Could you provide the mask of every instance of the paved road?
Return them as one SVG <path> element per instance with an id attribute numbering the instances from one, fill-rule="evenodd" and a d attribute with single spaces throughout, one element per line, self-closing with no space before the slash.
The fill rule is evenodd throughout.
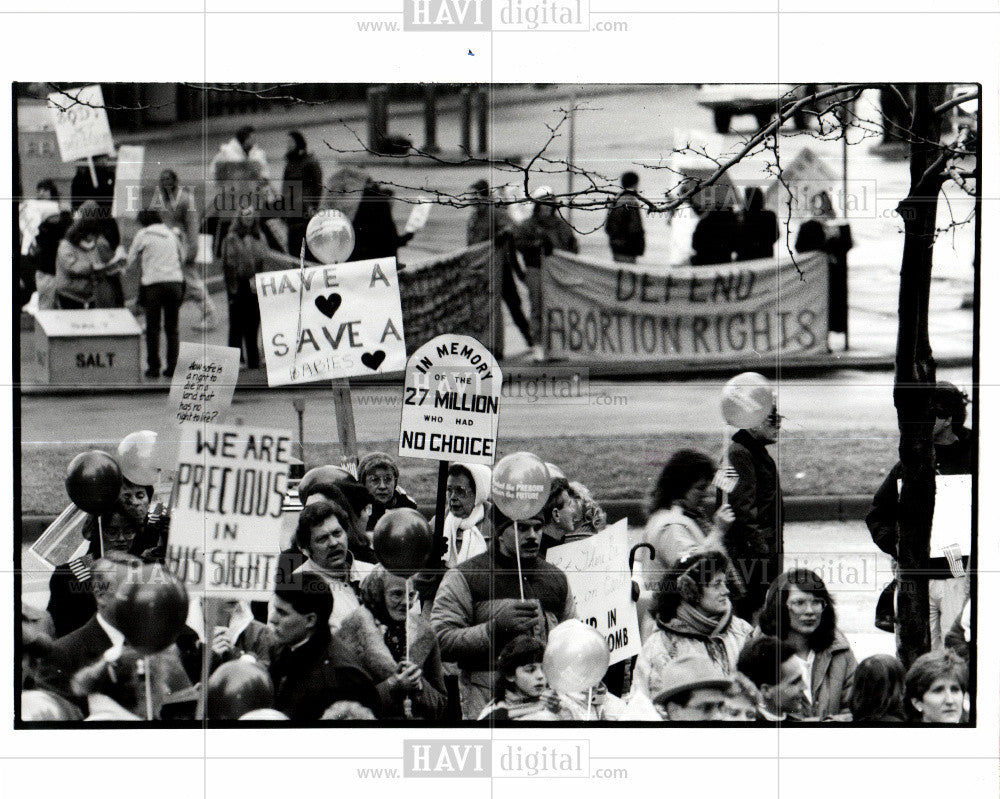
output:
<path id="1" fill-rule="evenodd" d="M 596 435 L 619 436 L 655 435 L 667 432 L 721 432 L 717 406 L 721 381 L 684 381 L 637 383 L 594 382 L 589 385 L 589 396 L 566 400 L 541 397 L 545 384 L 551 386 L 554 370 L 540 369 L 539 385 L 523 381 L 520 395 L 502 400 L 499 435 L 511 437 Z M 817 378 L 781 381 L 778 391 L 787 437 L 826 436 L 860 430 L 882 430 L 893 436 L 896 426 L 890 374 L 844 371 Z M 157 424 L 165 404 L 164 394 L 117 394 L 98 396 L 59 397 L 25 396 L 22 400 L 21 441 L 26 447 L 38 443 L 119 442 L 125 434 Z M 306 436 L 313 441 L 337 441 L 336 424 L 329 395 L 322 391 L 265 390 L 235 395 L 232 414 L 243 418 L 246 424 L 296 429 L 297 419 L 291 403 L 296 396 L 305 399 Z M 394 439 L 398 432 L 400 388 L 382 387 L 356 387 L 353 392 L 358 438 L 362 441 Z M 959 385 L 971 387 L 971 369 L 942 369 L 938 375 Z M 984 387 L 982 392 L 995 391 L 995 387 Z M 540 398 L 531 402 L 529 391 Z"/>

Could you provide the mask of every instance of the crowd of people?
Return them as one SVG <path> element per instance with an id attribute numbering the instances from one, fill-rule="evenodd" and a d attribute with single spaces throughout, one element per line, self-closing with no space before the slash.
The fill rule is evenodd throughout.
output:
<path id="1" fill-rule="evenodd" d="M 168 647 L 141 658 L 123 628 L 130 612 L 128 584 L 162 573 L 170 529 L 169 511 L 152 497 L 152 488 L 125 481 L 115 506 L 85 526 L 89 552 L 54 570 L 47 609 L 24 607 L 21 632 L 23 720 L 194 718 L 199 696 L 209 719 L 496 721 L 786 721 L 959 723 L 968 717 L 969 575 L 935 574 L 933 648 L 905 669 L 898 659 L 883 653 L 858 661 L 838 623 L 837 590 L 814 571 L 799 567 L 782 570 L 782 501 L 777 469 L 768 449 L 779 437 L 782 418 L 775 404 L 759 425 L 734 432 L 723 465 L 696 450 L 679 450 L 664 464 L 653 494 L 632 590 L 642 640 L 638 657 L 614 664 L 585 691 L 557 690 L 545 659 L 550 632 L 577 614 L 568 573 L 547 560 L 552 548 L 600 534 L 608 520 L 586 488 L 549 463 L 550 491 L 540 511 L 514 522 L 492 500 L 490 468 L 453 462 L 447 472 L 445 518 L 424 522 L 390 454 L 367 453 L 354 468 L 328 465 L 313 468 L 299 481 L 295 536 L 282 544 L 276 590 L 268 603 L 192 598 L 185 625 Z M 380 562 L 372 543 L 376 530 L 414 521 L 442 532 L 420 572 L 409 581 Z M 970 433 L 964 426 L 966 398 L 950 383 L 936 388 L 940 468 L 951 471 L 969 469 Z M 896 467 L 876 495 L 868 522 L 878 545 L 894 553 L 895 521 L 891 517 Z"/>

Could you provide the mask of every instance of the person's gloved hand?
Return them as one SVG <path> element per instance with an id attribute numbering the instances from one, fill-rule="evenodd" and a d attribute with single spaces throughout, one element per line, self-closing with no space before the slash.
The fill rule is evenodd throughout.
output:
<path id="1" fill-rule="evenodd" d="M 538 608 L 537 603 L 529 601 L 515 601 L 504 604 L 500 610 L 494 618 L 494 624 L 497 630 L 504 633 L 512 633 L 517 634 L 530 631 L 538 621 Z"/>

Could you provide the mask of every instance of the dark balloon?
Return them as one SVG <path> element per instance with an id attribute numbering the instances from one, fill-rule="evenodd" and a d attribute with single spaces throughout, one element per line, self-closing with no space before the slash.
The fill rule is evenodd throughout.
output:
<path id="1" fill-rule="evenodd" d="M 99 515 L 111 509 L 119 496 L 122 484 L 122 473 L 116 461 L 108 454 L 99 450 L 92 450 L 76 456 L 69 464 L 65 483 L 67 492 L 72 502 L 86 512 Z"/>
<path id="2" fill-rule="evenodd" d="M 244 661 L 234 661 L 223 664 L 216 669 L 209 681 L 207 717 L 214 720 L 236 720 L 248 712 L 272 707 L 274 698 L 272 682 L 266 670 L 257 664 Z"/>
<path id="3" fill-rule="evenodd" d="M 127 642 L 143 655 L 148 655 L 162 651 L 173 644 L 185 626 L 188 612 L 188 598 L 184 586 L 159 566 L 141 570 L 141 580 L 131 576 L 117 592 L 113 612 L 115 627 L 121 631 Z"/>
<path id="4" fill-rule="evenodd" d="M 373 545 L 378 560 L 387 570 L 400 577 L 408 578 L 420 571 L 424 566 L 432 547 L 432 536 L 428 523 L 418 511 L 411 509 L 396 509 L 387 511 L 378 522 L 374 531 Z"/>

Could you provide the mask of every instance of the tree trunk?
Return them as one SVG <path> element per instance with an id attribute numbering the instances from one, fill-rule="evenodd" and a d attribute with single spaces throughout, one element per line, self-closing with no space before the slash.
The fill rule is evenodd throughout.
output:
<path id="1" fill-rule="evenodd" d="M 897 559 L 899 570 L 899 589 L 897 595 L 897 644 L 899 657 L 906 668 L 919 656 L 930 649 L 928 581 L 925 571 L 930 554 L 930 537 L 934 506 L 935 480 L 933 389 L 937 376 L 928 333 L 928 310 L 938 197 L 943 182 L 939 148 L 940 124 L 932 109 L 943 93 L 943 87 L 919 84 L 915 87 L 910 160 L 911 183 L 909 193 L 896 209 L 903 219 L 905 236 L 900 278 L 894 396 L 900 435 L 901 490 L 899 495 Z"/>

